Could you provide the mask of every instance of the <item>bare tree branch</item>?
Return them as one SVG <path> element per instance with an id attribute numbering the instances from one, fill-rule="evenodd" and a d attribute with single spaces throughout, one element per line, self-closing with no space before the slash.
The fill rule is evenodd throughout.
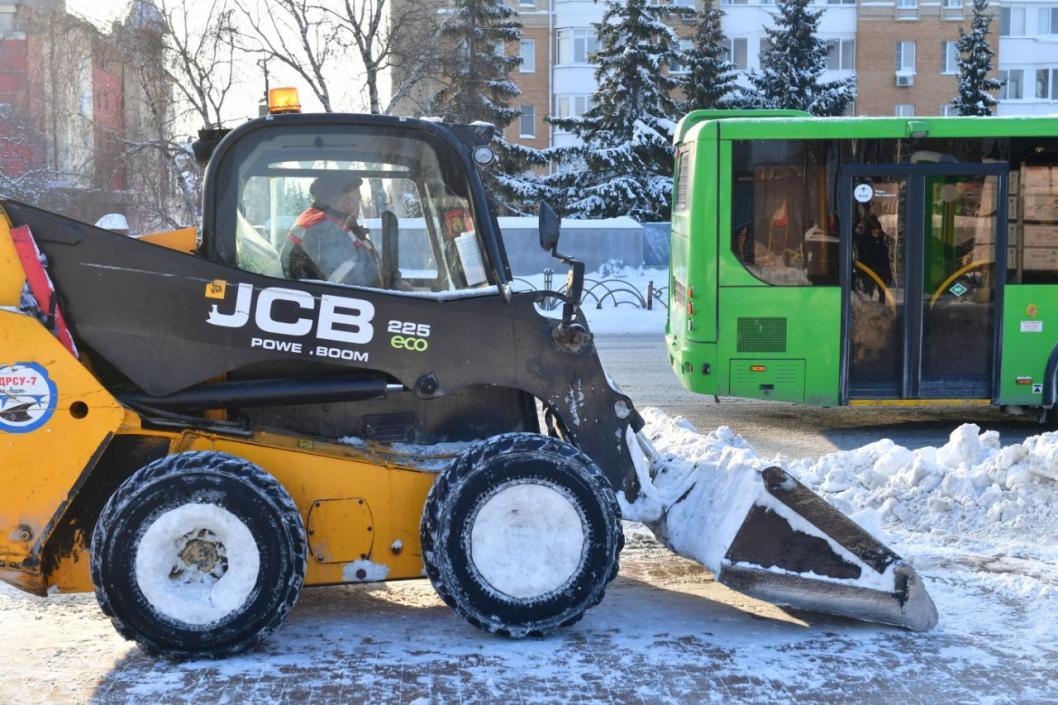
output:
<path id="1" fill-rule="evenodd" d="M 232 0 L 250 31 L 240 31 L 241 42 L 239 48 L 244 51 L 278 61 L 292 70 L 304 80 L 319 100 L 326 112 L 333 112 L 331 92 L 324 72 L 328 62 L 345 51 L 339 40 L 338 29 L 323 9 L 305 0 L 268 0 L 263 11 L 260 0 Z"/>

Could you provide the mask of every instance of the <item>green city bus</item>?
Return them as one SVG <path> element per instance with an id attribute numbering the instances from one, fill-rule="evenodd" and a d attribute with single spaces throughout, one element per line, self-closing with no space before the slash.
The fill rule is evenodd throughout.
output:
<path id="1" fill-rule="evenodd" d="M 676 130 L 667 343 L 673 369 L 688 389 L 704 394 L 787 401 L 815 405 L 973 403 L 1032 408 L 1042 419 L 1055 404 L 1058 363 L 1058 117 L 815 118 L 796 111 L 697 111 L 685 117 Z"/>

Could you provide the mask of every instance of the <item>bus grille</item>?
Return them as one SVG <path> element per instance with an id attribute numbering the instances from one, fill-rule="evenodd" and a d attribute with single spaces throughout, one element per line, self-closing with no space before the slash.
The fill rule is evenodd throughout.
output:
<path id="1" fill-rule="evenodd" d="M 786 352 L 787 340 L 787 318 L 760 318 L 737 318 L 737 353 L 781 353 Z"/>

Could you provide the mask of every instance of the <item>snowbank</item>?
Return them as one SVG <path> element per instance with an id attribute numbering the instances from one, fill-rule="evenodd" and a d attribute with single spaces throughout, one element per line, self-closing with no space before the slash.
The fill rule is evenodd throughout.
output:
<path id="1" fill-rule="evenodd" d="M 844 512 L 864 517 L 876 512 L 882 524 L 909 529 L 993 538 L 1029 539 L 1042 545 L 1058 543 L 1058 436 L 1052 432 L 1026 439 L 1023 443 L 1002 446 L 997 431 L 982 431 L 975 424 L 965 424 L 952 432 L 949 442 L 941 448 L 929 447 L 911 451 L 886 438 L 858 449 L 826 455 L 817 461 L 801 460 L 790 464 L 789 470 Z"/>
<path id="2" fill-rule="evenodd" d="M 892 532 L 900 532 L 899 543 L 942 545 L 959 541 L 1013 544 L 1033 552 L 1058 552 L 1058 432 L 1045 433 L 1004 447 L 996 431 L 982 431 L 975 424 L 965 424 L 954 430 L 945 446 L 909 450 L 886 438 L 854 450 L 831 453 L 818 459 L 774 459 L 781 466 L 885 543 L 893 538 Z M 689 485 L 689 477 L 703 469 L 723 470 L 739 464 L 759 469 L 765 464 L 747 442 L 725 425 L 708 434 L 699 434 L 690 423 L 651 408 L 643 411 L 648 433 L 661 457 L 661 474 L 685 475 L 688 479 L 665 478 L 655 484 L 677 495 Z M 719 516 L 730 515 L 729 507 L 716 507 Z M 718 534 L 725 534 L 730 527 L 716 526 Z M 741 494 L 733 491 L 736 503 Z"/>

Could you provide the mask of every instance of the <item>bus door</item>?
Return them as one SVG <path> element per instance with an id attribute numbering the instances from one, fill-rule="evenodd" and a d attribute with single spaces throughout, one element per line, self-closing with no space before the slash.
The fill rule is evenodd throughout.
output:
<path id="1" fill-rule="evenodd" d="M 842 169 L 840 188 L 843 248 L 842 279 L 845 301 L 842 401 L 893 399 L 991 399 L 995 396 L 999 349 L 998 336 L 1002 294 L 1001 272 L 1005 272 L 1007 165 L 1003 164 L 935 164 L 848 166 Z"/>

